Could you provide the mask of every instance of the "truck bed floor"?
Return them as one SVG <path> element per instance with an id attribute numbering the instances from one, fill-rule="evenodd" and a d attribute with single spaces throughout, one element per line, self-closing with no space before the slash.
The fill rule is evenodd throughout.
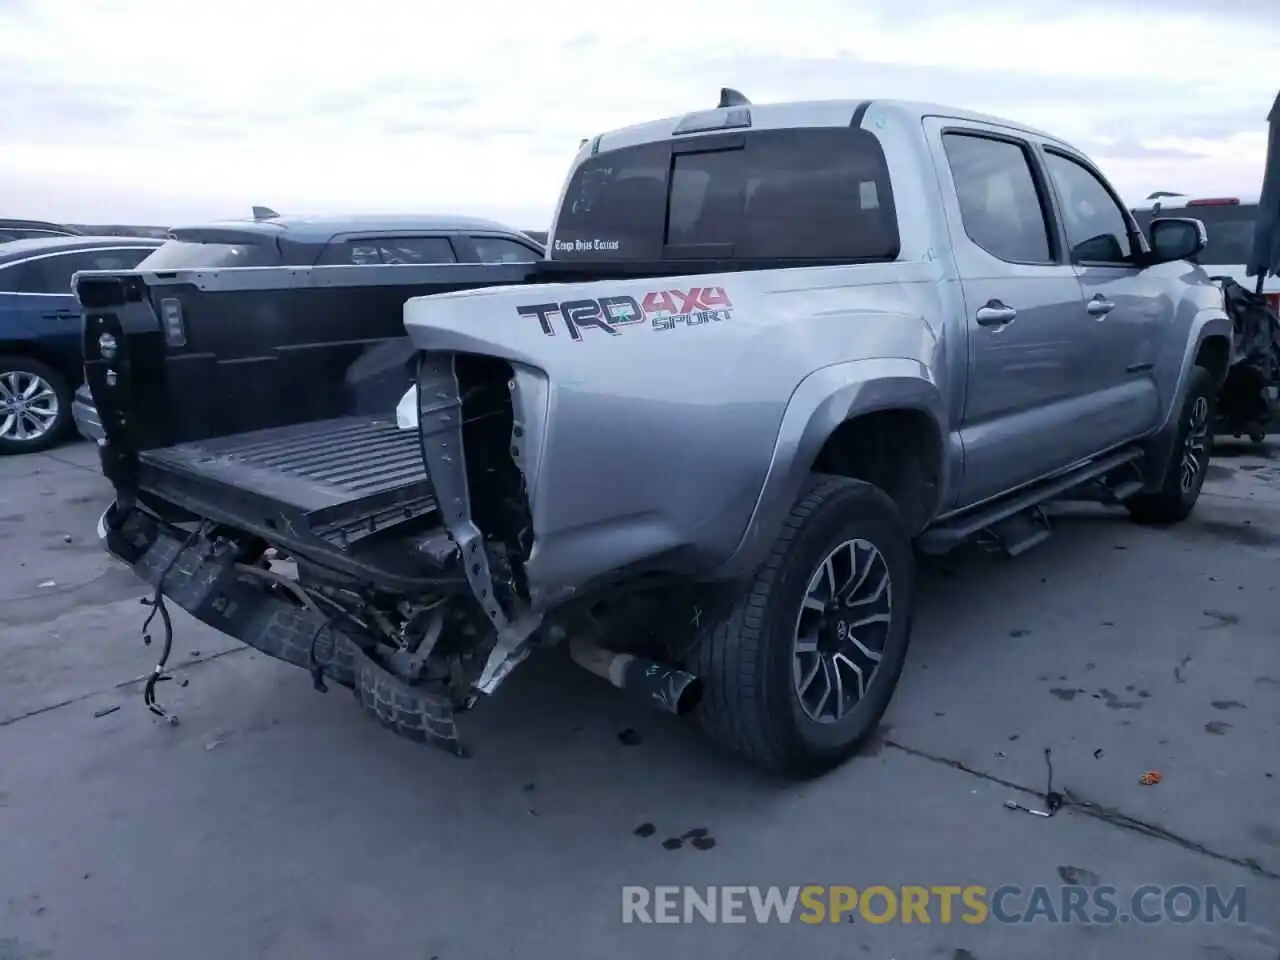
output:
<path id="1" fill-rule="evenodd" d="M 313 534 L 347 543 L 386 526 L 387 522 L 421 515 L 435 508 L 432 490 L 426 476 L 418 431 L 399 429 L 393 417 L 358 416 L 313 422 L 220 437 L 146 451 L 140 455 L 146 477 L 143 484 L 154 489 L 182 481 L 194 482 L 202 489 L 202 500 L 222 489 L 235 494 L 234 500 L 243 505 L 246 493 L 273 514 L 280 505 L 300 514 Z"/>

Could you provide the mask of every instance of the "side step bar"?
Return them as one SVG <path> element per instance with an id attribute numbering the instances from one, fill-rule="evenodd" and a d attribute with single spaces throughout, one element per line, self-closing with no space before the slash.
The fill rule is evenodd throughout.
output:
<path id="1" fill-rule="evenodd" d="M 919 536 L 918 547 L 927 554 L 943 554 L 1024 512 L 1029 511 L 1082 485 L 1099 479 L 1117 469 L 1140 460 L 1144 454 L 1137 448 L 1127 448 L 1084 464 L 1030 486 L 996 502 L 982 505 L 969 511 L 942 521 Z M 1116 500 L 1120 501 L 1137 492 L 1141 487 L 1133 488 L 1132 481 L 1117 486 L 1113 492 Z M 1035 542 L 1045 539 L 1040 535 Z"/>

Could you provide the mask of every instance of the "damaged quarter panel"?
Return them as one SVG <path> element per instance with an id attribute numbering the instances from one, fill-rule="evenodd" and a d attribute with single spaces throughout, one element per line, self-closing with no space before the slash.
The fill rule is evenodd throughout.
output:
<path id="1" fill-rule="evenodd" d="M 428 354 L 473 353 L 502 358 L 512 365 L 518 458 L 525 473 L 534 540 L 525 569 L 531 601 L 539 609 L 609 575 L 642 573 L 647 564 L 699 576 L 719 576 L 752 527 L 769 520 L 810 463 L 794 468 L 788 458 L 817 454 L 827 428 L 861 406 L 907 401 L 938 415 L 940 401 L 934 381 L 942 335 L 924 318 L 942 316 L 940 265 L 895 263 L 528 286 L 516 291 L 482 291 L 417 298 L 405 305 L 406 327 L 416 347 Z"/>

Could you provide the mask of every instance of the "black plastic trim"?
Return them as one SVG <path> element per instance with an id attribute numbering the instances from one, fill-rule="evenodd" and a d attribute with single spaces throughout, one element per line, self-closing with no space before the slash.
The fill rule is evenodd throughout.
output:
<path id="1" fill-rule="evenodd" d="M 737 150 L 744 149 L 746 142 L 746 134 L 739 132 L 713 133 L 705 134 L 694 139 L 675 141 L 671 141 L 670 150 L 672 155 L 680 155 Z"/>

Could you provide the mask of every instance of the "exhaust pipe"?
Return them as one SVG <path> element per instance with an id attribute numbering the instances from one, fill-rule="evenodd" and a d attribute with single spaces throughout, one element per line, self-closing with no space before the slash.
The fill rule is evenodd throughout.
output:
<path id="1" fill-rule="evenodd" d="M 629 692 L 656 709 L 683 717 L 696 706 L 700 699 L 702 690 L 700 680 L 692 674 L 669 665 L 643 657 L 607 650 L 586 637 L 575 637 L 569 641 L 570 658 L 584 669 L 606 680 L 619 689 Z"/>

